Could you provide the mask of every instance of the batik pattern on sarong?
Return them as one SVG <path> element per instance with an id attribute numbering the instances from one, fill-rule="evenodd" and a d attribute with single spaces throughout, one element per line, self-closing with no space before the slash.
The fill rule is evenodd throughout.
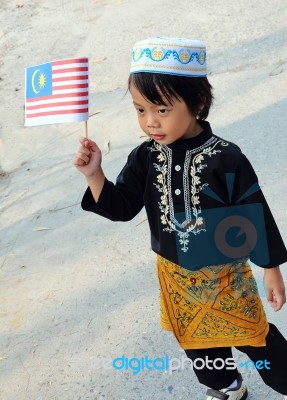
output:
<path id="1" fill-rule="evenodd" d="M 262 302 L 258 292 L 257 284 L 247 259 L 242 259 L 232 263 L 213 266 L 204 267 L 196 271 L 191 271 L 183 268 L 158 255 L 157 265 L 160 288 L 160 303 L 161 325 L 165 330 L 172 330 L 182 348 L 188 349 L 252 345 L 253 346 L 265 346 L 265 338 L 268 332 L 268 324 Z"/>

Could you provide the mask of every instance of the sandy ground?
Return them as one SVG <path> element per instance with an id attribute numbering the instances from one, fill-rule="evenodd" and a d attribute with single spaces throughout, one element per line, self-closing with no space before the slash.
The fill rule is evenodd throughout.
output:
<path id="1" fill-rule="evenodd" d="M 155 256 L 150 249 L 148 227 L 143 210 L 131 223 L 114 223 L 82 211 L 79 204 L 86 186 L 84 179 L 73 167 L 72 160 L 78 145 L 78 139 L 84 132 L 83 124 L 56 125 L 24 129 L 24 68 L 51 60 L 79 56 L 89 56 L 91 63 L 91 112 L 101 112 L 89 120 L 89 135 L 98 142 L 104 152 L 103 163 L 107 177 L 114 180 L 130 152 L 142 139 L 126 87 L 132 46 L 135 41 L 154 35 L 198 38 L 207 43 L 209 78 L 215 89 L 216 102 L 209 119 L 216 134 L 237 143 L 253 163 L 263 190 L 283 237 L 287 239 L 286 198 L 287 194 L 286 133 L 287 59 L 286 38 L 287 5 L 285 0 L 238 0 L 234 1 L 182 0 L 177 1 L 133 0 L 31 0 L 0 0 L 0 83 L 1 87 L 0 180 L 1 223 L 0 258 L 0 400 L 42 400 L 46 399 L 75 400 L 204 399 L 205 389 L 188 369 L 170 374 L 159 371 L 143 371 L 134 376 L 131 370 L 100 369 L 98 359 L 121 357 L 181 357 L 182 353 L 174 337 L 160 329 Z M 250 390 L 250 400 L 268 397 L 273 400 L 282 398 L 261 382 L 256 371 L 241 370 Z M 268 317 L 287 336 L 287 307 L 275 314 L 261 292 Z M 261 282 L 262 270 L 254 266 L 255 277 Z M 238 361 L 246 360 L 245 356 L 235 351 Z M 287 274 L 285 263 L 281 268 L 286 281 Z"/>

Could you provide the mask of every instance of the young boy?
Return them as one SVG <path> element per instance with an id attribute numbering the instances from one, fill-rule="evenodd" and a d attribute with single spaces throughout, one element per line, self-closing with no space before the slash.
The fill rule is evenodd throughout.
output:
<path id="1" fill-rule="evenodd" d="M 149 139 L 133 150 L 114 184 L 106 178 L 101 167 L 101 152 L 95 142 L 84 138 L 80 139 L 81 145 L 74 162 L 79 171 L 84 174 L 89 185 L 82 202 L 82 209 L 93 212 L 115 221 L 129 221 L 142 209 L 146 208 L 151 234 L 152 249 L 156 252 L 161 301 L 161 323 L 164 328 L 172 331 L 190 359 L 209 357 L 214 362 L 218 357 L 223 359 L 224 367 L 220 369 L 206 367 L 194 370 L 200 382 L 211 388 L 207 392 L 207 399 L 243 400 L 247 398 L 247 390 L 237 369 L 229 371 L 226 360 L 232 356 L 231 347 L 234 346 L 248 355 L 253 362 L 265 358 L 270 362 L 271 368 L 258 371 L 266 384 L 287 397 L 287 385 L 285 361 L 287 357 L 287 342 L 275 326 L 268 323 L 248 259 L 264 268 L 264 282 L 268 299 L 276 312 L 286 303 L 284 282 L 278 266 L 287 261 L 287 251 L 267 203 L 259 186 L 257 177 L 249 161 L 237 145 L 214 135 L 206 119 L 212 102 L 212 88 L 206 76 L 206 52 L 204 44 L 198 41 L 174 38 L 151 38 L 138 43 L 134 46 L 129 87 L 140 125 Z"/>

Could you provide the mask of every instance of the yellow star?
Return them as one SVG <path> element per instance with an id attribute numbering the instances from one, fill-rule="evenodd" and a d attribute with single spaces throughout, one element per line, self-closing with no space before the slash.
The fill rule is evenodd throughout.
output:
<path id="1" fill-rule="evenodd" d="M 44 88 L 46 84 L 46 77 L 44 73 L 41 73 L 39 79 L 39 86 L 40 88 Z"/>

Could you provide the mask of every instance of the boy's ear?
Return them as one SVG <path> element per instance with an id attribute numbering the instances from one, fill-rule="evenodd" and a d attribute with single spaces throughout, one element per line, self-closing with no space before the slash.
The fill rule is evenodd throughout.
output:
<path id="1" fill-rule="evenodd" d="M 199 106 L 197 112 L 196 116 L 198 117 L 196 118 L 200 118 L 201 113 L 203 110 L 205 106 L 205 103 L 202 102 Z"/>
<path id="2" fill-rule="evenodd" d="M 200 97 L 200 102 L 199 111 L 202 111 L 204 108 L 206 104 L 207 100 L 206 96 L 205 96 L 201 94 Z"/>

